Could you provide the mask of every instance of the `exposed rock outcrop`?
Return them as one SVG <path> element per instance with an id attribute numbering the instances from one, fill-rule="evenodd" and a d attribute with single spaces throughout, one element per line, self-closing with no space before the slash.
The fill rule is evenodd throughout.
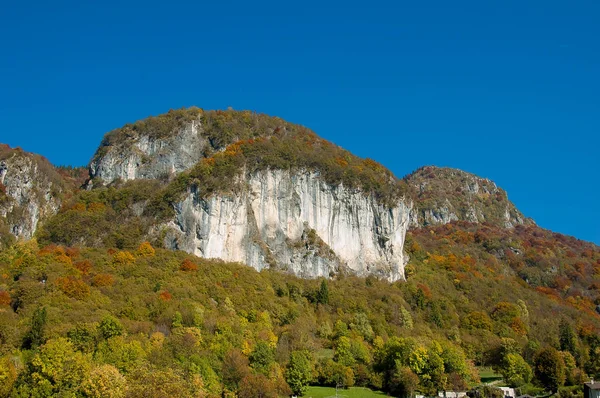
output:
<path id="1" fill-rule="evenodd" d="M 320 180 L 317 173 L 274 170 L 264 170 L 251 175 L 247 182 L 247 188 L 238 193 L 203 198 L 200 190 L 190 190 L 184 200 L 176 205 L 176 218 L 170 223 L 166 243 L 168 247 L 185 250 L 202 257 L 243 262 L 259 270 L 275 263 L 301 277 L 329 276 L 345 267 L 359 275 L 376 274 L 393 281 L 404 278 L 404 266 L 407 259 L 402 251 L 409 220 L 410 206 L 401 200 L 393 207 L 386 207 L 358 190 L 346 188 L 342 185 L 331 186 Z"/>
<path id="2" fill-rule="evenodd" d="M 200 134 L 201 125 L 200 118 L 185 123 L 170 134 L 164 137 L 153 137 L 146 132 L 129 135 L 125 142 L 119 145 L 111 145 L 105 141 L 105 145 L 101 146 L 96 155 L 90 163 L 90 176 L 98 178 L 104 183 L 109 183 L 119 180 L 125 181 L 136 179 L 154 179 L 167 178 L 188 169 L 194 165 L 201 159 L 209 143 L 207 139 Z"/>
<path id="3" fill-rule="evenodd" d="M 508 199 L 506 192 L 490 180 L 456 169 L 427 166 L 416 171 L 404 179 L 411 188 L 414 205 L 410 223 L 411 228 L 433 225 L 446 224 L 453 221 L 466 221 L 476 223 L 488 223 L 508 228 L 524 224 L 533 224 L 532 220 L 525 217 Z"/>
<path id="4" fill-rule="evenodd" d="M 33 236 L 40 221 L 55 214 L 61 206 L 61 196 L 64 190 L 64 184 L 61 177 L 47 160 L 37 155 L 27 153 L 18 148 L 12 149 L 5 145 L 1 145 L 0 150 L 0 221 L 6 231 L 21 239 L 29 239 Z"/>

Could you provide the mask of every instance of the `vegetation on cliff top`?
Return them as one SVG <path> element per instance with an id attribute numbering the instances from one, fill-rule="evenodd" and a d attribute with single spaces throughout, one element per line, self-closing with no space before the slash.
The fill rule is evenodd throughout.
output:
<path id="1" fill-rule="evenodd" d="M 457 169 L 429 166 L 425 166 L 402 178 L 409 187 L 411 197 L 415 202 L 418 221 L 420 225 L 426 224 L 425 212 L 431 211 L 435 213 L 444 208 L 454 212 L 460 221 L 482 221 L 501 226 L 508 222 L 529 224 L 534 223 L 522 215 L 508 199 L 506 192 L 491 181 Z M 508 211 L 508 221 L 506 216 Z"/>

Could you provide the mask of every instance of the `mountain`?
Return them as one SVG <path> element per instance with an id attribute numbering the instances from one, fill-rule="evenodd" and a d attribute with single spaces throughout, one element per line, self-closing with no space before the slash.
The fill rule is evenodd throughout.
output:
<path id="1" fill-rule="evenodd" d="M 525 219 L 508 200 L 505 193 L 489 181 L 456 170 L 425 168 L 400 181 L 374 160 L 361 159 L 322 139 L 306 128 L 267 116 L 246 111 L 204 111 L 198 108 L 189 108 L 146 119 L 107 133 L 90 164 L 90 181 L 87 187 L 125 189 L 126 183 L 159 184 L 162 188 L 142 198 L 135 199 L 124 208 L 114 208 L 114 203 L 102 203 L 138 225 L 137 231 L 113 231 L 124 226 L 120 223 L 93 221 L 73 208 L 48 223 L 44 236 L 50 234 L 47 241 L 70 245 L 76 244 L 101 245 L 110 242 L 120 248 L 120 236 L 133 235 L 152 240 L 161 239 L 159 245 L 172 249 L 180 249 L 201 257 L 243 262 L 259 270 L 268 267 L 278 267 L 304 277 L 332 276 L 342 271 L 361 275 L 376 274 L 392 281 L 404 278 L 404 266 L 407 260 L 403 246 L 407 228 L 462 220 L 493 223 L 509 227 L 525 223 Z M 99 234 L 81 228 L 80 224 L 104 225 Z M 82 199 L 82 205 L 91 206 L 89 199 Z M 101 237 L 110 233 L 115 239 Z"/>
<path id="2" fill-rule="evenodd" d="M 455 169 L 426 166 L 400 179 L 372 159 L 361 159 L 298 125 L 249 111 L 209 111 L 190 107 L 143 120 L 107 133 L 87 169 L 56 167 L 40 156 L 0 146 L 0 396 L 160 397 L 281 396 L 304 393 L 308 383 L 326 386 L 367 386 L 399 397 L 418 392 L 432 396 L 443 390 L 463 390 L 479 385 L 481 366 L 492 366 L 507 383 L 533 396 L 560 391 L 561 397 L 575 397 L 586 377 L 600 377 L 600 248 L 594 244 L 542 229 L 518 210 L 492 181 Z M 480 396 L 496 396 L 497 392 L 487 385 Z"/>

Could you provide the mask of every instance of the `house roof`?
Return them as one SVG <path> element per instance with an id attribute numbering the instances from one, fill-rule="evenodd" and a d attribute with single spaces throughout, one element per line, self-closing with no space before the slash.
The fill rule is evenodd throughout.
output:
<path id="1" fill-rule="evenodd" d="M 584 384 L 586 385 L 586 386 L 594 390 L 600 390 L 600 382 L 589 382 Z"/>

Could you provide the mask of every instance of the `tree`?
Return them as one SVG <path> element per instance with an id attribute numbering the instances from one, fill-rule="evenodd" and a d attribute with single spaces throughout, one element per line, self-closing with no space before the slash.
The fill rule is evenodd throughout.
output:
<path id="1" fill-rule="evenodd" d="M 301 396 L 305 393 L 309 383 L 312 379 L 313 366 L 309 352 L 305 351 L 293 351 L 290 356 L 290 359 L 285 374 L 285 378 L 295 395 Z"/>
<path id="2" fill-rule="evenodd" d="M 192 387 L 181 375 L 171 368 L 159 369 L 147 366 L 140 366 L 128 377 L 129 383 L 129 387 L 127 393 L 127 398 L 165 398 L 170 397 L 191 398 L 199 395 L 194 394 Z"/>
<path id="3" fill-rule="evenodd" d="M 238 395 L 239 398 L 277 398 L 278 396 L 276 389 L 272 382 L 268 378 L 261 374 L 252 374 L 245 377 L 241 382 L 240 389 Z"/>
<path id="4" fill-rule="evenodd" d="M 121 398 L 125 396 L 126 388 L 126 381 L 125 379 L 118 369 L 111 365 L 105 364 L 92 369 L 88 378 L 83 382 L 82 389 L 86 397 L 91 398 Z"/>
<path id="5" fill-rule="evenodd" d="M 570 352 L 573 356 L 577 356 L 576 349 L 576 340 L 577 338 L 575 332 L 570 324 L 564 318 L 560 320 L 559 329 L 559 334 L 560 350 Z"/>
<path id="6" fill-rule="evenodd" d="M 275 360 L 274 353 L 267 343 L 263 341 L 259 341 L 256 345 L 254 349 L 251 353 L 249 358 L 253 368 L 260 373 L 267 374 L 269 369 L 269 365 Z"/>
<path id="7" fill-rule="evenodd" d="M 335 350 L 334 359 L 339 363 L 345 366 L 350 366 L 354 365 L 355 361 L 351 351 L 351 342 L 348 337 L 342 336 L 337 341 L 335 346 Z"/>
<path id="8" fill-rule="evenodd" d="M 41 345 L 44 341 L 44 331 L 47 319 L 47 313 L 45 307 L 38 307 L 35 311 L 32 317 L 31 327 L 28 333 L 25 337 L 23 345 L 24 348 L 35 348 Z"/>
<path id="9" fill-rule="evenodd" d="M 534 371 L 535 371 L 535 376 L 542 386 L 555 394 L 564 383 L 565 379 L 565 367 L 562 356 L 560 354 L 556 349 L 549 347 L 543 349 L 536 355 Z"/>
<path id="10" fill-rule="evenodd" d="M 94 359 L 99 362 L 114 365 L 121 372 L 126 374 L 138 366 L 144 361 L 146 354 L 140 342 L 136 340 L 126 342 L 123 336 L 116 336 L 100 343 L 94 355 Z"/>
<path id="11" fill-rule="evenodd" d="M 414 392 L 419 384 L 419 378 L 409 367 L 403 366 L 398 362 L 397 365 L 398 365 L 390 381 L 390 392 L 395 396 L 405 398 L 409 398 L 413 396 Z"/>
<path id="12" fill-rule="evenodd" d="M 322 279 L 319 290 L 317 293 L 317 302 L 321 304 L 328 304 L 329 302 L 329 295 L 328 284 L 326 279 Z"/>
<path id="13" fill-rule="evenodd" d="M 529 382 L 532 377 L 532 371 L 530 367 L 522 357 L 518 354 L 514 354 L 510 353 L 504 358 L 503 365 L 500 369 L 500 372 L 506 382 L 512 387 L 518 387 Z"/>
<path id="14" fill-rule="evenodd" d="M 83 353 L 75 351 L 73 344 L 68 340 L 64 338 L 59 338 L 50 340 L 40 348 L 39 352 L 32 358 L 28 372 L 25 378 L 27 382 L 21 385 L 19 390 L 22 396 L 53 396 L 59 393 L 69 396 L 69 392 L 75 393 L 79 390 L 83 382 L 88 376 L 91 364 L 91 358 Z"/>
<path id="15" fill-rule="evenodd" d="M 102 320 L 98 326 L 98 329 L 101 335 L 104 339 L 108 339 L 115 336 L 120 336 L 123 332 L 124 329 L 119 320 L 111 315 L 106 315 Z"/>
<path id="16" fill-rule="evenodd" d="M 222 368 L 222 376 L 223 384 L 232 391 L 236 391 L 239 389 L 240 383 L 246 376 L 250 374 L 249 362 L 247 358 L 243 355 L 241 351 L 237 349 L 231 349 L 224 357 Z"/>
<path id="17" fill-rule="evenodd" d="M 0 397 L 9 397 L 13 388 L 13 386 L 17 378 L 18 373 L 15 364 L 11 361 L 9 357 L 0 358 Z"/>

